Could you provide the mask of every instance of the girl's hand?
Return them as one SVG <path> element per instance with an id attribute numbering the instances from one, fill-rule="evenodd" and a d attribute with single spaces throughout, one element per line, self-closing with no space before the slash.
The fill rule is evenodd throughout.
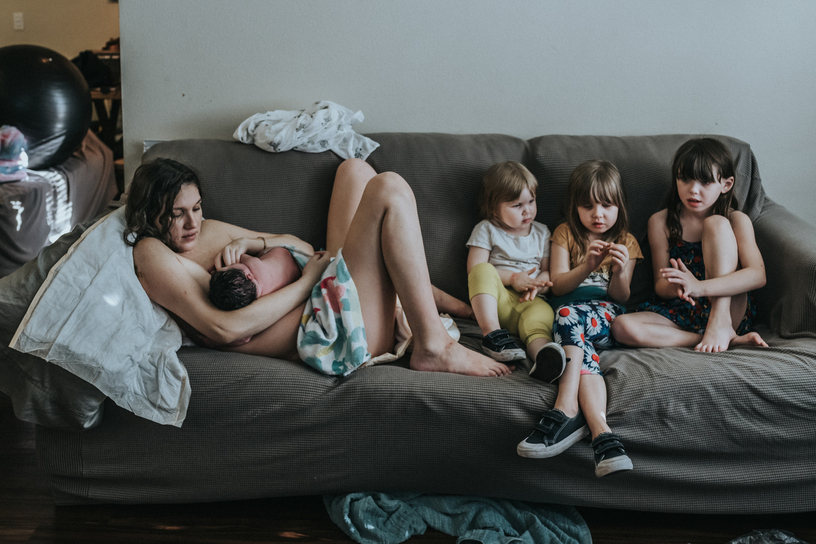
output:
<path id="1" fill-rule="evenodd" d="M 511 277 L 511 285 L 513 289 L 520 293 L 524 293 L 529 290 L 535 289 L 537 294 L 538 289 L 542 288 L 553 284 L 550 282 L 536 279 L 530 276 L 535 272 L 535 267 L 525 272 L 516 272 Z"/>
<path id="2" fill-rule="evenodd" d="M 248 252 L 253 239 L 243 238 L 239 238 L 229 243 L 221 252 L 216 255 L 214 265 L 216 270 L 221 270 L 240 261 L 241 256 Z"/>
<path id="3" fill-rule="evenodd" d="M 694 297 L 699 295 L 699 281 L 687 268 L 683 262 L 677 259 L 670 259 L 671 268 L 664 268 L 660 269 L 661 275 L 670 283 L 677 286 L 677 297 L 682 299 L 695 306 L 695 301 Z"/>
<path id="4" fill-rule="evenodd" d="M 630 259 L 628 249 L 623 244 L 611 244 L 607 253 L 612 257 L 612 263 L 611 268 L 613 273 L 620 273 L 623 269 Z"/>
<path id="5" fill-rule="evenodd" d="M 602 262 L 609 253 L 610 248 L 613 244 L 600 240 L 592 241 L 587 249 L 586 262 L 589 269 L 593 271 L 598 268 Z"/>
<path id="6" fill-rule="evenodd" d="M 323 273 L 331 262 L 331 258 L 327 251 L 316 251 L 303 268 L 302 273 L 302 278 L 306 278 L 310 283 L 311 285 L 315 285 L 320 279 Z"/>

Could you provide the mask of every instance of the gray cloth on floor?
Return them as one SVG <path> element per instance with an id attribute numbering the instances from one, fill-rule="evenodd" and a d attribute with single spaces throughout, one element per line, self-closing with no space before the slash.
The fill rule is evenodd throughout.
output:
<path id="1" fill-rule="evenodd" d="M 576 509 L 570 506 L 537 504 L 523 501 L 460 496 L 410 493 L 359 493 L 323 497 L 330 518 L 350 537 L 361 544 L 395 544 L 403 542 L 413 536 L 423 534 L 428 527 L 459 538 L 456 544 L 574 544 L 592 543 L 590 532 L 585 522 Z"/>

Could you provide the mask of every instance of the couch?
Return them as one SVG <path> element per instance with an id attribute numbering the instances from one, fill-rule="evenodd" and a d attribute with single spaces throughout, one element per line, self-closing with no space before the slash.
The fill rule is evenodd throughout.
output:
<path id="1" fill-rule="evenodd" d="M 121 408 L 89 384 L 58 367 L 5 347 L 27 308 L 5 296 L 10 290 L 34 293 L 52 265 L 87 226 L 80 226 L 11 276 L 0 280 L 0 389 L 11 397 L 18 417 L 35 422 L 38 464 L 50 479 L 56 504 L 121 503 L 177 503 L 368 491 L 409 491 L 486 496 L 581 506 L 681 513 L 768 513 L 816 511 L 816 272 L 816 229 L 766 197 L 751 146 L 734 138 L 717 136 L 733 151 L 737 165 L 736 201 L 752 219 L 767 271 L 767 285 L 755 294 L 760 314 L 758 329 L 771 347 L 734 349 L 709 355 L 686 349 L 620 349 L 604 352 L 601 361 L 608 392 L 608 421 L 625 443 L 635 470 L 597 480 L 589 441 L 582 441 L 555 458 L 540 460 L 518 457 L 516 447 L 555 399 L 556 387 L 529 378 L 527 360 L 509 377 L 487 378 L 411 371 L 405 360 L 361 369 L 344 378 L 321 375 L 302 364 L 185 346 L 179 352 L 193 390 L 182 426 L 158 425 Z M 384 133 L 367 135 L 381 144 L 366 160 L 378 171 L 398 171 L 414 189 L 433 283 L 466 301 L 466 240 L 476 221 L 476 189 L 484 169 L 497 161 L 516 160 L 526 165 L 539 180 L 538 219 L 553 230 L 559 221 L 568 177 L 575 165 L 592 158 L 608 159 L 620 168 L 628 200 L 631 228 L 648 256 L 636 268 L 630 307 L 647 298 L 653 288 L 645 224 L 671 186 L 670 164 L 674 152 L 690 135 L 619 137 L 549 135 L 525 140 L 505 135 Z M 167 156 L 191 165 L 201 177 L 205 216 L 261 231 L 293 233 L 319 248 L 325 244 L 326 217 L 334 172 L 342 160 L 332 153 L 270 153 L 234 141 L 193 140 L 166 141 L 150 148 L 143 160 Z M 457 319 L 463 343 L 478 350 L 481 335 L 474 322 Z"/>

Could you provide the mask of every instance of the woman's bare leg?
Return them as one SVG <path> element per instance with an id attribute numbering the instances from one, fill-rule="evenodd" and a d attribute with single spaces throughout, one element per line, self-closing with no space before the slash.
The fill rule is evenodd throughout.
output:
<path id="1" fill-rule="evenodd" d="M 367 183 L 343 243 L 343 254 L 356 286 L 366 286 L 359 290 L 359 294 L 370 352 L 375 356 L 393 349 L 395 297 L 398 293 L 414 337 L 414 345 L 410 366 L 416 370 L 441 371 L 484 376 L 497 376 L 511 373 L 508 367 L 460 345 L 451 338 L 443 326 L 438 314 L 428 271 L 414 197 L 409 185 L 396 173 L 384 173 L 374 177 Z"/>
<path id="2" fill-rule="evenodd" d="M 327 250 L 333 257 L 344 246 L 349 227 L 358 207 L 367 184 L 377 173 L 368 163 L 360 159 L 348 159 L 339 165 L 335 178 L 328 216 L 327 243 Z M 474 318 L 470 305 L 433 286 L 434 298 L 439 313 L 447 313 L 455 317 Z"/>
<path id="3" fill-rule="evenodd" d="M 369 181 L 376 175 L 376 171 L 362 159 L 348 159 L 339 166 L 335 177 L 328 214 L 327 249 L 330 255 L 335 256 L 338 250 L 344 246 L 346 237 L 353 218 L 357 210 L 364 191 Z"/>

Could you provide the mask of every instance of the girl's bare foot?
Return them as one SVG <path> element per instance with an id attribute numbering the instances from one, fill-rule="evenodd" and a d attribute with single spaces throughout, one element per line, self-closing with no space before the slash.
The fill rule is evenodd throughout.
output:
<path id="1" fill-rule="evenodd" d="M 736 337 L 736 333 L 730 325 L 721 327 L 718 327 L 709 322 L 702 339 L 700 343 L 695 346 L 694 351 L 715 353 L 727 350 L 732 340 Z"/>
<path id="2" fill-rule="evenodd" d="M 514 369 L 481 354 L 469 349 L 448 337 L 451 342 L 446 342 L 442 349 L 436 349 L 415 345 L 412 352 L 409 365 L 411 369 L 419 371 L 446 372 L 476 376 L 492 377 L 509 375 Z"/>
<path id="3" fill-rule="evenodd" d="M 737 336 L 731 341 L 731 345 L 751 345 L 763 347 L 768 347 L 768 345 L 761 337 L 757 332 L 751 332 L 741 336 Z"/>

